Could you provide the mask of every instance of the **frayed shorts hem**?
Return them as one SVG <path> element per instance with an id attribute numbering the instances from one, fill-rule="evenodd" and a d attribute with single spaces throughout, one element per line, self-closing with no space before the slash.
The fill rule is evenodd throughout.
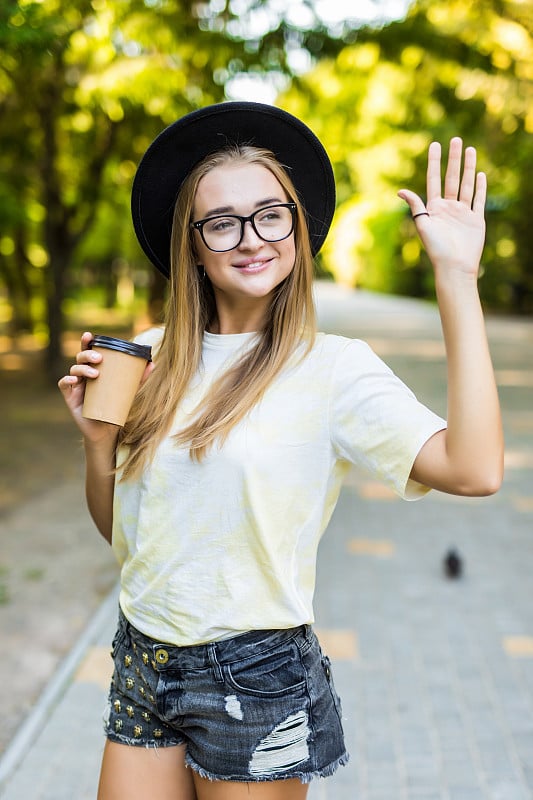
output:
<path id="1" fill-rule="evenodd" d="M 227 781 L 245 783 L 269 782 L 293 779 L 298 779 L 303 784 L 309 784 L 313 779 L 320 778 L 325 778 L 329 777 L 335 773 L 339 766 L 345 766 L 349 761 L 350 755 L 346 752 L 330 764 L 320 769 L 309 772 L 298 772 L 294 771 L 289 774 L 280 772 L 261 776 L 256 775 L 252 776 L 248 775 L 219 775 L 204 769 L 187 752 L 185 756 L 186 766 L 191 768 L 195 772 L 202 778 L 212 781 Z"/>
<path id="2" fill-rule="evenodd" d="M 309 772 L 294 772 L 289 775 L 280 772 L 263 776 L 237 775 L 220 775 L 204 769 L 187 751 L 185 757 L 185 764 L 202 778 L 212 781 L 226 781 L 247 783 L 258 782 L 267 782 L 292 779 L 296 778 L 303 784 L 309 784 L 313 779 L 330 777 L 337 771 L 338 767 L 347 765 L 350 759 L 349 752 L 345 753 L 330 764 L 320 769 Z M 155 749 L 186 745 L 186 741 L 182 739 L 171 740 L 166 738 L 163 742 L 155 739 L 151 741 L 141 741 L 115 733 L 105 736 L 110 742 L 140 748 Z"/>

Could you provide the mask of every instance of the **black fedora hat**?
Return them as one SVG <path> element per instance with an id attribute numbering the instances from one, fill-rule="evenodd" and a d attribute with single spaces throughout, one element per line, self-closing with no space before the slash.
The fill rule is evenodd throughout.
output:
<path id="1" fill-rule="evenodd" d="M 254 102 L 223 102 L 191 112 L 163 130 L 152 143 L 142 158 L 134 179 L 131 200 L 134 229 L 142 248 L 152 263 L 168 278 L 170 271 L 170 240 L 173 210 L 181 184 L 192 168 L 205 157 L 229 144 L 250 144 L 271 150 L 291 177 L 305 210 L 309 229 L 312 252 L 316 255 L 326 238 L 335 209 L 335 186 L 332 168 L 325 149 L 313 132 L 297 118 L 278 107 Z"/>

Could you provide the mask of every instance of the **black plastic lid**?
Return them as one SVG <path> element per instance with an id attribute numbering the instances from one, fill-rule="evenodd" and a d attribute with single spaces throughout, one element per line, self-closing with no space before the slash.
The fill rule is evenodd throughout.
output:
<path id="1" fill-rule="evenodd" d="M 96 335 L 91 341 L 88 346 L 89 348 L 98 347 L 119 351 L 130 355 L 143 358 L 147 361 L 151 361 L 151 346 L 137 343 L 117 338 L 100 335 Z"/>

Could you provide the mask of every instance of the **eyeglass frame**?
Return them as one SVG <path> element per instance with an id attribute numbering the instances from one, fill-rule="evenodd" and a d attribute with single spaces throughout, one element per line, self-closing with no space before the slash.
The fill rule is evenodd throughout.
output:
<path id="1" fill-rule="evenodd" d="M 269 242 L 277 242 L 285 240 L 294 232 L 296 219 L 295 215 L 297 208 L 296 202 L 288 202 L 286 203 L 277 203 L 263 207 L 258 209 L 248 216 L 244 216 L 233 214 L 219 214 L 190 223 L 190 227 L 199 231 L 203 242 L 210 251 L 218 253 L 229 252 L 239 246 L 244 238 L 246 221 L 250 223 L 254 232 L 262 241 Z M 219 218 L 222 219 L 227 218 L 238 219 L 241 225 L 241 231 L 239 239 L 237 243 L 231 247 L 223 250 L 218 250 L 214 249 L 208 245 L 204 236 L 203 227 L 206 223 Z M 255 216 L 260 213 L 269 209 L 269 208 L 287 207 L 291 212 L 292 223 L 290 231 L 284 236 L 278 239 L 265 239 L 258 231 L 255 225 Z"/>

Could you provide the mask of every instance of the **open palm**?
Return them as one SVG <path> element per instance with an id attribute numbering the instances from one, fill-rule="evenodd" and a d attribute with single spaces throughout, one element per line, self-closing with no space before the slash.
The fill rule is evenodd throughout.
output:
<path id="1" fill-rule="evenodd" d="M 441 146 L 435 141 L 429 146 L 427 176 L 427 202 L 425 206 L 423 200 L 412 191 L 403 189 L 397 194 L 408 203 L 420 237 L 436 271 L 452 271 L 477 277 L 485 236 L 484 210 L 486 197 L 486 177 L 484 173 L 476 173 L 476 150 L 472 147 L 465 148 L 463 169 L 461 176 L 462 144 L 461 138 L 455 137 L 451 141 L 443 188 L 441 177 Z"/>

